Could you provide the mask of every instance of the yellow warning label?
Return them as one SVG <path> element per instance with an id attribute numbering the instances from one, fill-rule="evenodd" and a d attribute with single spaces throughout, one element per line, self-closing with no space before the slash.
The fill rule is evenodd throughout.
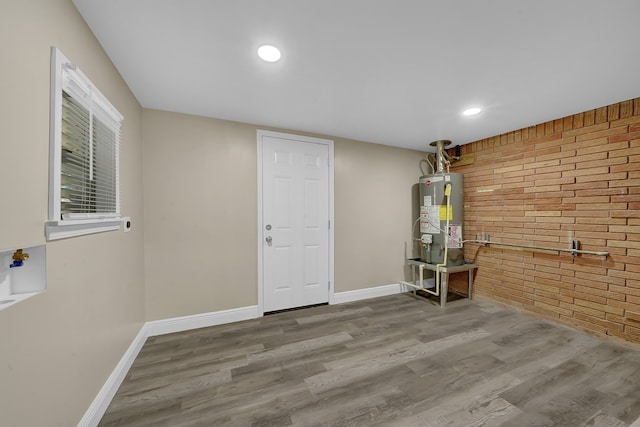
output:
<path id="1" fill-rule="evenodd" d="M 440 220 L 442 221 L 446 221 L 447 219 L 447 205 L 440 205 Z M 453 206 L 449 206 L 449 221 L 453 220 Z"/>

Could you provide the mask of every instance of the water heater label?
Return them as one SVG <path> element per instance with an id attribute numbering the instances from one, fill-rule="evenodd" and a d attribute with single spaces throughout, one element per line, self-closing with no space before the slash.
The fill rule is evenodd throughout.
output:
<path id="1" fill-rule="evenodd" d="M 425 206 L 421 206 L 420 209 L 420 233 L 426 233 L 428 229 L 428 208 Z"/>
<path id="2" fill-rule="evenodd" d="M 439 219 L 442 221 L 446 221 L 447 217 L 447 205 L 440 205 L 439 208 Z M 453 206 L 449 206 L 449 221 L 453 220 Z"/>
<path id="3" fill-rule="evenodd" d="M 451 225 L 449 228 L 449 236 L 447 244 L 449 248 L 462 248 L 462 226 L 458 225 Z"/>
<path id="4" fill-rule="evenodd" d="M 431 206 L 432 204 L 431 196 L 424 196 L 423 205 L 424 206 Z"/>
<path id="5" fill-rule="evenodd" d="M 431 177 L 429 180 L 431 183 L 438 182 L 443 180 L 443 177 L 441 176 L 437 177 Z"/>
<path id="6" fill-rule="evenodd" d="M 420 233 L 439 234 L 440 222 L 438 214 L 439 205 L 432 205 L 428 206 L 420 206 Z"/>

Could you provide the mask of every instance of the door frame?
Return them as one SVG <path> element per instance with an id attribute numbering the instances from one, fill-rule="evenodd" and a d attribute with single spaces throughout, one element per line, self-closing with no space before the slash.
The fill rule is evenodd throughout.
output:
<path id="1" fill-rule="evenodd" d="M 263 209 L 263 172 L 262 167 L 263 145 L 262 140 L 264 136 L 294 141 L 321 144 L 328 146 L 328 181 L 329 187 L 328 191 L 329 217 L 330 224 L 329 228 L 328 247 L 329 252 L 328 256 L 329 266 L 328 278 L 329 282 L 329 304 L 334 304 L 334 187 L 334 141 L 327 139 L 270 131 L 257 129 L 257 162 L 258 206 L 258 225 L 257 230 L 258 264 L 258 315 L 263 317 L 264 311 L 264 289 L 263 264 L 264 258 L 262 238 L 264 238 Z"/>

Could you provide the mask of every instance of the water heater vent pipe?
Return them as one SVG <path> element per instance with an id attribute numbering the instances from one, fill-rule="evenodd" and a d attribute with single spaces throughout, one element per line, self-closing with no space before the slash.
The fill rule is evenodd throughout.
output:
<path id="1" fill-rule="evenodd" d="M 438 140 L 430 143 L 430 145 L 436 147 L 436 158 L 434 164 L 435 168 L 434 173 L 445 173 L 445 172 L 450 164 L 450 161 L 446 158 L 448 157 L 446 153 L 444 148 L 452 143 L 450 140 Z"/>

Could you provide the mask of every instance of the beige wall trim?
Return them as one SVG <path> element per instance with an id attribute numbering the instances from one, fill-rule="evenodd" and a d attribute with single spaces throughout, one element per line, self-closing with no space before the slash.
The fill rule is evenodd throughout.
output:
<path id="1" fill-rule="evenodd" d="M 145 326 L 147 329 L 148 336 L 154 336 L 200 328 L 253 319 L 261 316 L 258 310 L 258 306 L 244 307 L 220 311 L 159 320 L 146 322 Z"/>
<path id="2" fill-rule="evenodd" d="M 148 336 L 146 323 L 140 330 L 107 380 L 91 404 L 78 424 L 78 427 L 93 427 L 98 425 L 113 398 L 138 354 L 143 346 Z"/>
<path id="3" fill-rule="evenodd" d="M 339 304 L 373 298 L 391 295 L 410 291 L 406 286 L 396 283 L 397 284 L 392 284 L 368 288 L 350 291 L 336 293 L 333 295 L 332 304 Z"/>

